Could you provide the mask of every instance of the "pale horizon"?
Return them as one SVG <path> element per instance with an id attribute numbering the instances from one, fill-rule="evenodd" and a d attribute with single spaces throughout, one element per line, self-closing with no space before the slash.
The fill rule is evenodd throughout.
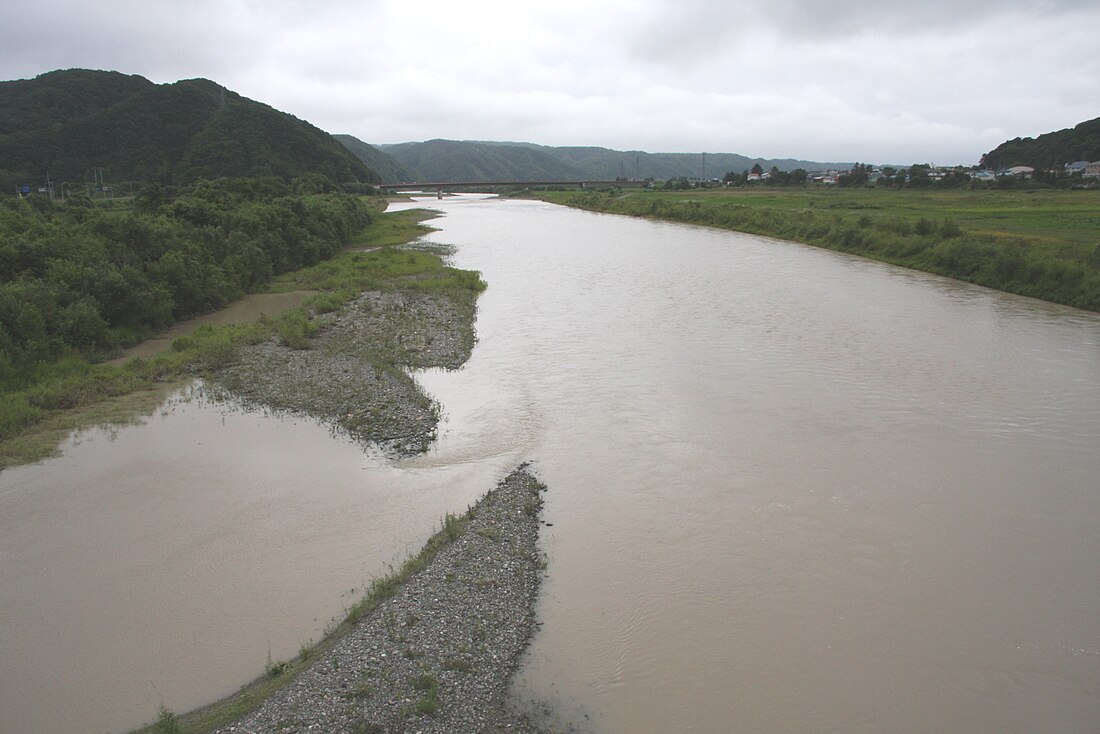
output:
<path id="1" fill-rule="evenodd" d="M 465 3 L 328 0 L 141 2 L 122 0 L 110 8 L 8 3 L 0 12 L 0 25 L 20 31 L 0 48 L 0 78 L 14 80 L 66 68 L 114 70 L 163 84 L 200 76 L 334 133 L 347 133 L 373 145 L 431 140 L 520 141 L 549 146 L 591 146 L 658 153 L 732 153 L 754 158 L 899 164 L 976 165 L 981 155 L 1007 140 L 1069 128 L 1099 115 L 1100 59 L 1090 51 L 1100 20 L 1100 5 L 1082 0 L 978 0 L 945 6 L 929 0 L 864 3 L 747 0 L 734 5 L 716 0 L 616 0 L 595 4 L 569 0 L 540 5 L 483 0 Z"/>

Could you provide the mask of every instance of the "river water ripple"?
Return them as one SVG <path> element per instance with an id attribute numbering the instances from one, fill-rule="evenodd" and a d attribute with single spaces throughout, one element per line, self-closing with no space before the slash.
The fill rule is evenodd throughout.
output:
<path id="1" fill-rule="evenodd" d="M 60 459 L 0 473 L 0 728 L 21 731 L 120 729 L 152 717 L 159 702 L 179 710 L 202 703 L 261 672 L 265 653 L 288 658 L 349 601 L 346 593 L 417 547 L 444 513 L 462 510 L 518 462 L 533 458 L 548 491 L 542 542 L 550 563 L 538 612 L 542 625 L 517 684 L 520 699 L 547 703 L 557 718 L 603 732 L 929 732 L 1073 732 L 1090 730 L 1100 715 L 1100 317 L 818 249 L 740 234 L 574 211 L 539 203 L 461 197 L 430 203 L 446 212 L 431 239 L 456 246 L 455 265 L 481 270 L 490 287 L 479 300 L 478 345 L 465 368 L 416 375 L 445 408 L 440 441 L 424 456 L 394 464 L 365 454 L 311 422 L 251 414 L 197 400 L 167 406 L 141 426 L 83 435 Z"/>

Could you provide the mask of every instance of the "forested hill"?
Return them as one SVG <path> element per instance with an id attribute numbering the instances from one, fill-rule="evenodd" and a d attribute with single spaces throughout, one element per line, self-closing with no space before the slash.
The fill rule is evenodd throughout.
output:
<path id="1" fill-rule="evenodd" d="M 336 182 L 377 182 L 381 178 L 327 133 L 302 120 L 239 95 L 203 78 L 158 85 L 142 77 L 113 72 L 74 69 L 50 72 L 28 80 L 0 82 L 0 190 L 11 192 L 16 185 L 42 186 L 48 173 L 52 182 L 91 182 L 93 168 L 102 168 L 104 182 L 151 181 L 175 186 L 203 178 L 269 176 L 287 179 L 312 173 L 324 175 Z"/>
<path id="2" fill-rule="evenodd" d="M 599 147 L 553 147 L 522 143 L 433 140 L 380 146 L 381 150 L 396 160 L 412 175 L 409 180 L 424 181 L 612 180 L 618 178 L 651 178 L 662 180 L 673 178 L 721 178 L 729 171 L 739 173 L 750 170 L 758 162 L 766 171 L 775 165 L 782 170 L 821 170 L 850 167 L 849 163 L 828 163 L 786 159 L 763 159 L 723 153 L 692 154 L 674 153 L 649 153 L 641 151 L 620 151 Z"/>
<path id="3" fill-rule="evenodd" d="M 411 181 L 510 181 L 533 180 L 568 180 L 584 178 L 583 172 L 536 146 L 509 145 L 478 142 L 438 140 L 382 146 L 382 150 L 400 163 L 411 175 Z"/>
<path id="4" fill-rule="evenodd" d="M 1061 167 L 1068 163 L 1079 161 L 1100 161 L 1100 117 L 1079 124 L 1074 127 L 1040 135 L 1036 138 L 1016 138 L 1005 142 L 981 157 L 982 168 L 1001 169 L 1017 165 L 1027 165 L 1037 168 Z"/>
<path id="5" fill-rule="evenodd" d="M 370 169 L 378 174 L 384 183 L 400 183 L 412 180 L 407 170 L 391 156 L 351 135 L 345 134 L 334 134 L 333 137 Z"/>

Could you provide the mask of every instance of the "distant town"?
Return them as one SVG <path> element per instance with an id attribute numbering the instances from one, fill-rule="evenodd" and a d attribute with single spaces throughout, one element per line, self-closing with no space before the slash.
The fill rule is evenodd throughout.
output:
<path id="1" fill-rule="evenodd" d="M 1044 183 L 1050 185 L 1096 187 L 1100 178 L 1100 161 L 1074 161 L 1063 166 L 1040 169 L 1031 166 L 1019 165 L 997 169 L 960 166 L 943 167 L 920 163 L 909 167 L 855 164 L 849 169 L 834 168 L 820 171 L 809 171 L 802 169 L 783 171 L 775 167 L 765 170 L 759 165 L 741 173 L 729 172 L 721 179 L 713 179 L 708 183 L 732 186 L 761 183 L 784 185 L 815 184 L 829 186 L 922 186 L 954 187 L 978 184 L 1011 187 L 1020 182 Z"/>

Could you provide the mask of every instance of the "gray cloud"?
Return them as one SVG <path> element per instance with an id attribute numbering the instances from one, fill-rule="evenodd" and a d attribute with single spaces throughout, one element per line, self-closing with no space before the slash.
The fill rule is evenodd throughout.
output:
<path id="1" fill-rule="evenodd" d="M 437 137 L 527 140 L 548 144 L 589 144 L 671 151 L 726 151 L 780 157 L 906 161 L 971 162 L 1004 139 L 1064 127 L 1097 115 L 1094 92 L 1100 88 L 1100 60 L 1090 53 L 1100 8 L 1088 0 L 846 1 L 836 0 L 610 0 L 596 4 L 573 0 L 550 3 L 353 0 L 261 2 L 257 0 L 168 2 L 119 0 L 109 6 L 8 3 L 0 10 L 0 78 L 19 78 L 66 67 L 111 68 L 161 82 L 202 75 L 328 129 L 380 143 Z"/>

